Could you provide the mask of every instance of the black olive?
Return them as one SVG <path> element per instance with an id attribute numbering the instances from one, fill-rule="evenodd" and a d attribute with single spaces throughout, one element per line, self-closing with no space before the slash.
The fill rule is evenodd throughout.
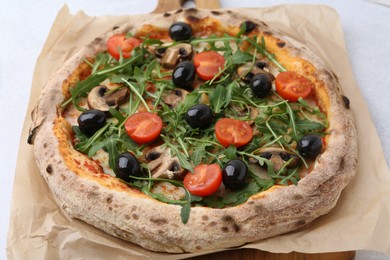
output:
<path id="1" fill-rule="evenodd" d="M 189 24 L 182 22 L 177 22 L 173 24 L 172 24 L 170 28 L 169 29 L 169 34 L 172 39 L 176 41 L 182 41 L 189 40 L 192 36 L 192 30 Z"/>
<path id="2" fill-rule="evenodd" d="M 240 27 L 244 26 L 242 25 L 245 24 L 245 33 L 249 33 L 254 30 L 257 26 L 256 24 L 250 21 L 247 21 L 243 22 L 240 26 Z"/>
<path id="3" fill-rule="evenodd" d="M 140 177 L 141 176 L 141 172 L 139 164 L 137 160 L 132 154 L 128 152 L 124 152 L 118 156 L 116 167 L 116 177 L 117 177 L 129 183 L 132 179 L 131 180 L 130 176 Z"/>
<path id="4" fill-rule="evenodd" d="M 272 88 L 272 83 L 270 77 L 265 74 L 257 74 L 253 76 L 250 83 L 250 87 L 255 95 L 255 96 L 259 98 L 263 98 L 267 96 L 270 92 Z"/>
<path id="5" fill-rule="evenodd" d="M 237 159 L 233 159 L 235 160 L 230 160 L 224 167 L 222 171 L 223 182 L 226 187 L 232 190 L 237 190 L 241 189 L 245 186 L 248 173 L 248 168 L 246 164 L 241 160 Z"/>
<path id="6" fill-rule="evenodd" d="M 306 158 L 310 158 L 312 159 L 318 156 L 320 153 L 322 149 L 322 140 L 319 136 L 308 134 L 310 135 L 306 135 L 299 140 L 297 144 L 297 149 L 300 154 L 301 155 Z"/>
<path id="7" fill-rule="evenodd" d="M 175 85 L 182 88 L 191 88 L 193 83 L 195 79 L 196 74 L 195 67 L 193 63 L 189 61 L 185 61 L 178 64 L 173 71 L 172 76 L 172 80 L 174 84 Z"/>
<path id="8" fill-rule="evenodd" d="M 103 111 L 94 109 L 90 110 L 88 110 L 83 112 L 78 118 L 77 120 L 79 127 L 80 130 L 84 133 L 89 136 L 93 136 L 92 135 L 106 124 L 106 115 Z"/>
<path id="9" fill-rule="evenodd" d="M 186 122 L 193 128 L 197 128 L 204 129 L 208 127 L 212 124 L 214 120 L 214 116 L 212 111 L 210 107 L 206 105 L 202 104 L 197 104 L 199 105 L 195 105 L 188 109 L 187 114 L 186 112 L 185 118 Z"/>

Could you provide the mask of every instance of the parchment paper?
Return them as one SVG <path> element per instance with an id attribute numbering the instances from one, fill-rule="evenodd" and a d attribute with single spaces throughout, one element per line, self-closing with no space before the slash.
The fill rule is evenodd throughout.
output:
<path id="1" fill-rule="evenodd" d="M 240 9 L 239 12 L 261 19 L 292 37 L 304 43 L 326 61 L 338 76 L 345 93 L 351 102 L 351 108 L 355 116 L 359 137 L 359 161 L 357 175 L 343 192 L 336 206 L 332 212 L 318 219 L 302 230 L 244 246 L 267 251 L 285 253 L 293 251 L 308 253 L 316 253 L 366 249 L 380 251 L 390 254 L 390 173 L 383 156 L 382 148 L 368 110 L 353 76 L 344 42 L 342 28 L 337 13 L 329 7 L 316 5 L 285 5 L 259 9 Z M 80 48 L 116 25 L 126 22 L 130 16 L 102 17 L 89 17 L 81 11 L 72 16 L 65 5 L 58 14 L 35 68 L 30 100 L 22 134 L 15 177 L 7 251 L 9 259 L 60 259 L 81 258 L 94 259 L 150 257 L 162 259 L 184 258 L 202 254 L 189 254 L 173 255 L 150 252 L 138 246 L 113 237 L 80 221 L 69 219 L 61 214 L 45 182 L 37 169 L 31 146 L 27 144 L 28 129 L 31 123 L 30 114 L 39 97 L 39 93 L 46 82 L 65 61 Z M 137 19 L 135 15 L 130 19 Z"/>

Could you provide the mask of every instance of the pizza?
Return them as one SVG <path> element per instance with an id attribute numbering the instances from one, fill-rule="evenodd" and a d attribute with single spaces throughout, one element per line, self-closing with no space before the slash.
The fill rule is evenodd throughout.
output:
<path id="1" fill-rule="evenodd" d="M 28 143 L 33 144 L 37 164 L 62 211 L 69 217 L 79 219 L 112 235 L 139 245 L 149 250 L 173 253 L 192 252 L 233 247 L 275 236 L 302 228 L 334 207 L 341 193 L 355 173 L 357 164 L 357 138 L 349 100 L 343 93 L 336 74 L 320 59 L 301 43 L 277 31 L 263 22 L 229 10 L 180 9 L 162 14 L 150 14 L 120 26 L 95 39 L 67 61 L 44 87 L 33 113 Z"/>

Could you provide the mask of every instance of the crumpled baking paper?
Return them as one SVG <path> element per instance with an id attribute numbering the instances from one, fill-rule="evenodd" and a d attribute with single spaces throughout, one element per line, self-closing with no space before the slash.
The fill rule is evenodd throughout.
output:
<path id="1" fill-rule="evenodd" d="M 321 217 L 305 228 L 298 231 L 243 246 L 243 248 L 252 248 L 277 253 L 287 253 L 293 251 L 307 253 L 333 252 L 366 249 L 379 251 L 390 254 L 390 173 L 383 156 L 382 148 L 365 102 L 354 79 L 344 41 L 342 28 L 337 13 L 329 7 L 320 5 L 285 5 L 255 9 L 239 9 L 239 13 L 262 20 L 293 38 L 304 43 L 325 61 L 338 77 L 346 96 L 351 100 L 351 108 L 355 116 L 359 139 L 359 150 L 358 171 L 355 177 L 343 192 L 333 212 Z M 205 253 L 173 255 L 148 251 L 138 246 L 111 236 L 80 221 L 69 219 L 60 213 L 51 193 L 36 166 L 33 154 L 33 147 L 27 144 L 28 129 L 31 123 L 30 114 L 38 99 L 43 86 L 59 67 L 80 48 L 116 25 L 122 24 L 129 19 L 137 19 L 137 16 L 115 16 L 91 17 L 81 12 L 71 15 L 66 5 L 60 10 L 37 62 L 34 75 L 30 100 L 22 134 L 15 177 L 7 250 L 8 259 L 68 259 L 72 258 L 107 259 L 111 258 L 122 259 L 148 257 L 163 259 L 185 258 Z"/>

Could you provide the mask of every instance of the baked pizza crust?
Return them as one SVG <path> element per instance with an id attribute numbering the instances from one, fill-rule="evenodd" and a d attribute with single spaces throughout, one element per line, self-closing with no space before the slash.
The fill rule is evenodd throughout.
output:
<path id="1" fill-rule="evenodd" d="M 30 133 L 29 142 L 34 144 L 34 152 L 38 166 L 54 195 L 60 208 L 68 216 L 82 220 L 114 236 L 136 243 L 149 250 L 173 253 L 192 252 L 232 247 L 282 234 L 305 226 L 320 216 L 329 212 L 335 205 L 342 191 L 356 172 L 357 160 L 357 136 L 351 112 L 346 98 L 342 94 L 337 77 L 313 54 L 300 44 L 270 28 L 265 23 L 250 19 L 258 25 L 260 30 L 284 42 L 280 55 L 297 56 L 310 62 L 315 70 L 311 76 L 316 82 L 316 91 L 319 104 L 327 112 L 329 125 L 325 150 L 317 159 L 311 172 L 299 181 L 297 185 L 283 186 L 275 186 L 266 191 L 254 195 L 246 202 L 238 206 L 221 209 L 202 207 L 192 207 L 188 224 L 183 224 L 180 217 L 181 206 L 163 203 L 153 199 L 138 191 L 130 188 L 118 179 L 102 173 L 97 166 L 85 156 L 74 150 L 71 141 L 72 135 L 70 125 L 60 117 L 57 109 L 64 99 L 61 89 L 71 77 L 79 77 L 77 71 L 84 57 L 93 57 L 97 53 L 105 50 L 107 37 L 121 32 L 134 31 L 144 25 L 153 24 L 166 29 L 175 21 L 190 21 L 194 23 L 205 17 L 215 18 L 225 25 L 238 26 L 247 19 L 244 15 L 224 10 L 213 11 L 207 10 L 191 9 L 162 14 L 149 14 L 138 20 L 132 21 L 96 39 L 70 59 L 44 87 L 38 104 L 32 114 L 33 122 Z M 273 48 L 271 52 L 279 51 Z"/>

